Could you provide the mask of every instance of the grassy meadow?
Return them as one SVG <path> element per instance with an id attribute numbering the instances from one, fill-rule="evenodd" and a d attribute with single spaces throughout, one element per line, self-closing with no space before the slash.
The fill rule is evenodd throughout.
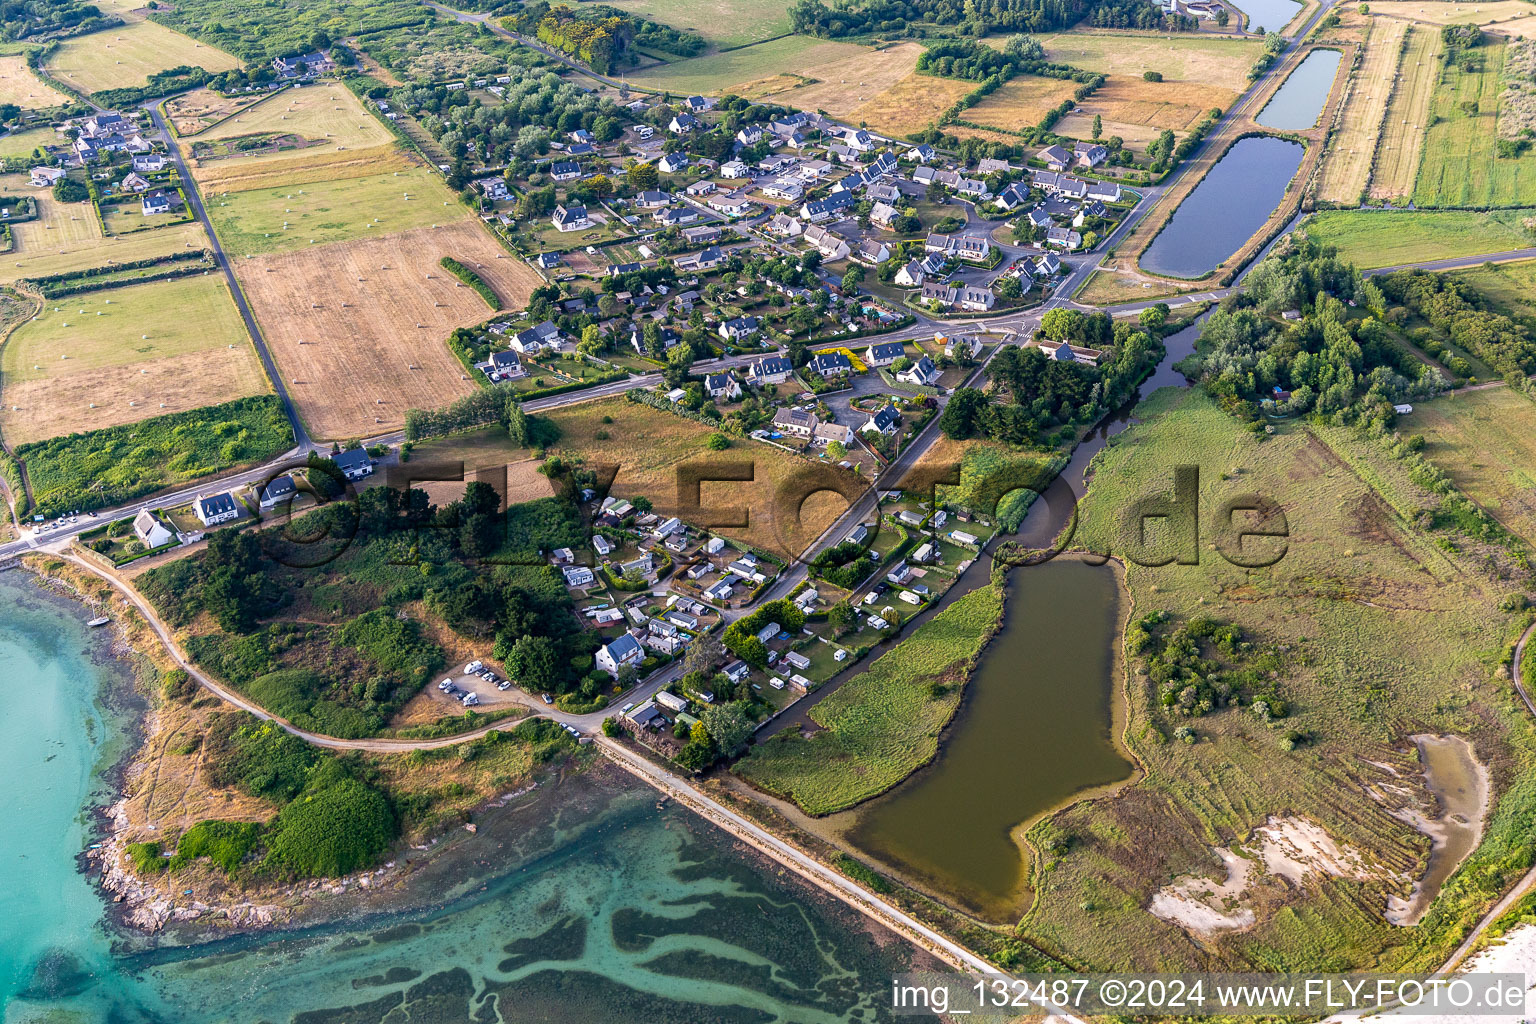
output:
<path id="1" fill-rule="evenodd" d="M 787 7 L 778 0 L 616 0 L 614 7 L 676 29 L 698 33 L 712 48 L 738 47 L 761 40 L 788 34 L 791 30 Z"/>
<path id="2" fill-rule="evenodd" d="M 823 729 L 807 740 L 791 729 L 756 747 L 732 769 L 755 786 L 796 803 L 809 814 L 822 815 L 844 810 L 891 788 L 935 757 L 940 733 L 957 710 L 974 661 L 1001 622 L 1004 598 L 1000 586 L 986 585 L 962 597 L 916 629 L 899 647 L 886 653 L 868 668 L 812 707 L 811 716 Z"/>
<path id="3" fill-rule="evenodd" d="M 1436 259 L 1497 253 L 1536 245 L 1536 235 L 1524 225 L 1536 210 L 1519 209 L 1486 213 L 1470 211 L 1376 212 L 1354 211 L 1325 211 L 1306 221 L 1305 230 L 1314 238 L 1337 247 L 1341 256 L 1365 269 L 1394 266 Z"/>
<path id="4" fill-rule="evenodd" d="M 446 190 L 437 176 L 423 167 L 413 167 L 401 171 L 211 195 L 205 199 L 210 220 L 223 245 L 235 256 L 287 252 L 308 246 L 390 234 L 420 227 L 456 222 L 470 215 Z"/>
<path id="5" fill-rule="evenodd" d="M 1406 434 L 1422 434 L 1426 440 L 1425 455 L 1453 479 L 1457 486 L 1513 532 L 1536 545 L 1536 404 L 1528 397 L 1509 388 L 1494 388 L 1417 403 L 1413 414 L 1399 420 L 1399 429 Z"/>
<path id="6" fill-rule="evenodd" d="M 739 49 L 711 54 L 637 72 L 626 77 L 643 88 L 683 94 L 718 94 L 735 86 L 753 82 L 788 71 L 795 72 L 873 51 L 853 44 L 822 40 L 806 36 L 786 36 Z"/>
<path id="7" fill-rule="evenodd" d="M 1254 650 L 1273 653 L 1283 716 L 1267 723 L 1248 709 L 1222 708 L 1191 719 L 1163 709 L 1133 650 L 1125 684 L 1129 718 L 1124 737 L 1146 774 L 1117 792 L 1082 802 L 1031 828 L 1030 841 L 1045 854 L 1037 875 L 1038 899 L 1020 927 L 1025 938 L 1085 969 L 1169 969 L 1219 964 L 1263 971 L 1367 964 L 1380 970 L 1440 964 L 1462 933 L 1534 859 L 1521 830 L 1536 804 L 1536 792 L 1515 780 L 1528 776 L 1536 754 L 1529 723 L 1497 665 L 1524 621 L 1497 607 L 1509 584 L 1487 578 L 1475 563 L 1408 525 L 1437 500 L 1410 482 L 1406 466 L 1345 428 L 1285 424 L 1271 438 L 1244 430 L 1200 391 L 1162 389 L 1138 408 L 1138 423 L 1114 439 L 1096 462 L 1076 543 L 1126 555 L 1124 512 L 1138 497 L 1170 491 L 1175 464 L 1200 468 L 1200 565 L 1126 566 L 1134 618 L 1164 610 L 1180 621 L 1204 616 L 1237 626 Z M 1424 866 L 1429 843 L 1370 795 L 1373 788 L 1416 775 L 1419 758 L 1406 738 L 1422 731 L 1466 736 L 1489 769 L 1497 794 L 1483 844 L 1449 883 L 1418 928 L 1397 928 L 1383 919 L 1388 895 L 1404 895 Z M 1310 821 L 1362 856 L 1364 879 L 1314 875 L 1300 889 L 1257 868 L 1241 901 L 1257 918 L 1251 928 L 1199 937 L 1146 911 L 1156 890 L 1182 875 L 1223 877 L 1212 848 L 1242 845 L 1275 814 Z M 1269 496 L 1285 510 L 1289 533 L 1283 557 L 1268 569 L 1238 569 L 1213 551 L 1215 516 L 1223 500 L 1244 492 Z M 1187 725 L 1188 743 L 1173 734 Z"/>

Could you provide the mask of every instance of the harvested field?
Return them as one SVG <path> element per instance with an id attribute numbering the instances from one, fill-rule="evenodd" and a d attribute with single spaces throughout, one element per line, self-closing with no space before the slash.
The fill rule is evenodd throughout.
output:
<path id="1" fill-rule="evenodd" d="M 1149 141 L 1166 128 L 1181 133 L 1188 130 L 1213 108 L 1228 109 L 1238 94 L 1226 88 L 1198 82 L 1165 80 L 1159 83 L 1147 82 L 1140 78 L 1114 75 L 1070 115 L 1074 120 L 1090 123 L 1094 115 L 1102 116 L 1104 136 L 1117 135 L 1128 142 L 1145 137 Z M 1068 134 L 1074 130 L 1062 125 L 1058 130 Z"/>
<path id="2" fill-rule="evenodd" d="M 1399 18 L 1434 25 L 1473 23 L 1487 27 L 1532 16 L 1532 7 L 1523 0 L 1496 0 L 1474 3 L 1448 0 L 1385 0 L 1380 3 L 1370 3 L 1371 15 Z"/>
<path id="3" fill-rule="evenodd" d="M 39 204 L 39 218 L 11 226 L 16 249 L 0 257 L 0 283 L 8 283 L 24 277 L 35 277 L 164 255 L 190 248 L 206 248 L 209 242 L 199 223 L 189 222 L 123 236 L 103 237 L 98 220 L 88 204 L 60 204 L 44 191 L 30 188 L 21 175 L 0 175 L 0 190 L 31 195 Z"/>
<path id="4" fill-rule="evenodd" d="M 916 43 L 902 43 L 880 51 L 866 50 L 819 65 L 810 65 L 796 69 L 796 73 L 779 75 L 735 90 L 742 95 L 752 95 L 745 90 L 757 84 L 764 90 L 761 95 L 769 101 L 806 110 L 822 109 L 832 116 L 840 117 L 850 113 L 864 103 L 878 99 L 879 95 L 912 73 L 923 47 Z"/>
<path id="5" fill-rule="evenodd" d="M 440 406 L 475 389 L 443 340 L 452 329 L 482 322 L 491 315 L 483 299 L 438 267 L 440 257 L 450 256 L 475 269 L 512 308 L 520 307 L 541 280 L 526 264 L 509 256 L 473 221 L 461 220 L 436 229 L 426 228 L 239 261 L 238 270 L 244 290 L 279 367 L 310 431 L 320 438 L 353 438 L 401 427 L 407 408 Z"/>
<path id="6" fill-rule="evenodd" d="M 199 88 L 167 100 L 164 109 L 169 122 L 177 134 L 184 137 L 194 135 L 239 111 L 247 108 L 260 101 L 252 97 L 225 97 L 210 89 Z"/>
<path id="7" fill-rule="evenodd" d="M 944 125 L 944 133 L 961 138 L 975 138 L 1012 144 L 1016 144 L 1019 140 L 1019 136 L 997 130 L 976 128 L 960 125 Z"/>
<path id="8" fill-rule="evenodd" d="M 1536 407 L 1528 398 L 1508 388 L 1496 388 L 1417 403 L 1413 414 L 1400 421 L 1403 432 L 1422 434 L 1427 443 L 1423 453 L 1450 476 L 1457 486 L 1509 529 L 1530 542 L 1536 542 Z"/>
<path id="9" fill-rule="evenodd" d="M 1160 136 L 1162 128 L 1154 125 L 1115 121 L 1105 117 L 1102 122 L 1102 132 L 1105 137 L 1119 137 L 1126 148 L 1139 155 L 1144 155 L 1147 146 Z M 1090 108 L 1084 107 L 1058 121 L 1052 131 L 1071 138 L 1087 138 L 1091 135 L 1093 115 L 1085 111 Z M 1181 138 L 1187 133 L 1175 130 L 1176 137 Z"/>
<path id="10" fill-rule="evenodd" d="M 850 122 L 867 125 L 874 132 L 894 136 L 903 136 L 923 129 L 936 122 L 943 112 L 975 87 L 974 83 L 913 73 L 868 102 L 857 107 L 846 116 Z"/>
<path id="11" fill-rule="evenodd" d="M 1413 191 L 1414 202 L 1419 207 L 1494 208 L 1536 205 L 1536 153 L 1529 149 L 1517 156 L 1505 157 L 1498 155 L 1499 123 L 1507 108 L 1503 77 L 1504 61 L 1509 45 L 1499 43 L 1478 47 L 1479 67 L 1469 72 L 1459 65 L 1444 68 L 1432 98 L 1422 158 Z M 1476 104 L 1469 111 L 1463 104 Z"/>
<path id="12" fill-rule="evenodd" d="M 1398 68 L 1403 55 L 1402 44 L 1409 27 L 1405 21 L 1378 18 L 1371 21 L 1363 58 L 1351 81 L 1338 131 L 1330 145 L 1323 169 L 1317 198 L 1323 201 L 1350 204 L 1358 202 L 1367 186 Z"/>
<path id="13" fill-rule="evenodd" d="M 1034 126 L 1051 110 L 1070 97 L 1079 86 L 1076 82 L 1036 76 L 1020 76 L 1009 80 L 962 115 L 966 120 L 1011 131 Z"/>
<path id="14" fill-rule="evenodd" d="M 23 56 L 0 56 L 0 104 L 14 104 L 24 110 L 37 110 L 73 102 L 71 97 L 55 89 L 32 72 Z"/>
<path id="15" fill-rule="evenodd" d="M 194 142 L 200 146 L 222 140 L 230 141 L 252 136 L 288 136 L 287 148 L 244 155 L 192 158 L 193 145 L 183 144 L 182 149 L 201 188 L 214 191 L 236 191 L 364 176 L 407 168 L 412 163 L 395 144 L 392 134 L 344 87 L 334 82 L 285 90 L 255 104 L 198 133 Z"/>
<path id="16" fill-rule="evenodd" d="M 791 29 L 786 5 L 778 0 L 616 0 L 614 6 L 626 11 L 674 28 L 698 33 L 713 47 L 738 46 L 788 33 Z"/>
<path id="17" fill-rule="evenodd" d="M 282 252 L 465 220 L 472 215 L 443 186 L 438 176 L 420 166 L 403 170 L 341 179 L 206 195 L 206 208 L 219 240 L 232 255 L 241 257 Z"/>
<path id="18" fill-rule="evenodd" d="M 68 85 L 85 93 L 146 85 L 151 73 L 183 65 L 197 66 L 213 72 L 236 69 L 241 63 L 228 53 L 152 22 L 140 21 L 122 26 L 64 40 L 47 65 L 48 73 Z"/>
<path id="19" fill-rule="evenodd" d="M 1421 157 L 1430 104 L 1439 74 L 1439 57 L 1443 48 L 1438 32 L 1420 27 L 1409 29 L 1408 43 L 1399 65 L 1399 73 L 1379 138 L 1369 196 L 1374 200 L 1390 200 L 1408 196 L 1412 192 Z"/>
<path id="20" fill-rule="evenodd" d="M 719 94 L 742 84 L 755 82 L 785 72 L 793 73 L 874 52 L 867 48 L 845 43 L 827 41 L 805 36 L 788 36 L 738 49 L 680 61 L 669 65 L 644 69 L 628 76 L 629 80 L 644 88 L 675 93 Z"/>
<path id="21" fill-rule="evenodd" d="M 1144 71 L 1153 70 L 1164 74 L 1164 87 L 1178 82 L 1203 84 L 1239 93 L 1249 85 L 1247 75 L 1263 45 L 1259 40 L 1231 37 L 1219 38 L 1184 35 L 1166 36 L 1161 34 L 1089 30 L 1039 35 L 1051 60 L 1116 77 L 1139 79 Z"/>
<path id="22" fill-rule="evenodd" d="M 382 145 L 393 141 L 393 136 L 375 116 L 366 109 L 352 92 L 340 83 L 327 81 L 301 88 L 285 89 L 254 104 L 201 135 L 199 142 L 268 133 L 292 133 L 313 141 L 306 151 L 311 152 L 322 146 L 360 148 Z M 265 159 L 259 157 L 233 159 Z"/>
<path id="23" fill-rule="evenodd" d="M 121 287 L 45 302 L 40 315 L 16 329 L 0 354 L 0 429 L 11 443 L 19 443 L 132 422 L 151 416 L 217 404 L 270 390 L 221 275 L 200 276 Z"/>
<path id="24" fill-rule="evenodd" d="M 187 411 L 271 391 L 267 380 L 248 342 L 231 349 L 225 348 L 154 360 L 139 368 L 141 373 L 100 374 L 95 372 L 73 373 L 50 380 L 23 381 L 4 385 L 4 407 L 0 411 L 0 431 L 10 443 L 22 443 L 136 422 L 154 416 Z"/>

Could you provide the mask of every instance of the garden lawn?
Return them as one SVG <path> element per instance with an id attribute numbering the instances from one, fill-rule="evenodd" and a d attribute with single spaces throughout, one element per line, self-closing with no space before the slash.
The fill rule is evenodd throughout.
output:
<path id="1" fill-rule="evenodd" d="M 822 815 L 845 809 L 893 787 L 935 757 L 940 733 L 957 710 L 975 660 L 1000 623 L 1003 609 L 1002 588 L 989 584 L 962 597 L 919 627 L 901 644 L 814 706 L 809 714 L 824 729 L 809 740 L 790 730 L 755 748 L 732 769 L 748 782 L 778 796 L 792 799 L 809 814 Z"/>

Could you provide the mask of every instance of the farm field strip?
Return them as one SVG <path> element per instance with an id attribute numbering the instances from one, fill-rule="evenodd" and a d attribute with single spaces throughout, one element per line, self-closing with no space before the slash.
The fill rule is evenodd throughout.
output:
<path id="1" fill-rule="evenodd" d="M 300 88 L 288 88 L 260 100 L 198 135 L 198 143 L 266 133 L 290 133 L 316 141 L 322 146 L 368 147 L 393 142 L 393 135 L 361 103 L 350 89 L 336 82 L 322 82 Z M 223 158 L 232 161 L 251 161 L 265 159 L 261 156 Z"/>
<path id="2" fill-rule="evenodd" d="M 1401 20 L 1376 18 L 1371 21 L 1364 56 L 1352 81 L 1338 132 L 1333 139 L 1323 169 L 1318 199 L 1331 202 L 1353 203 L 1358 201 L 1368 184 L 1372 163 L 1386 119 L 1388 103 L 1403 54 L 1402 44 L 1409 25 Z"/>
<path id="3" fill-rule="evenodd" d="M 231 115 L 261 101 L 256 97 L 226 98 L 208 88 L 199 88 L 179 95 L 166 101 L 164 108 L 167 119 L 181 137 L 192 136 Z"/>
<path id="4" fill-rule="evenodd" d="M 1411 194 L 1420 162 L 1431 100 L 1439 74 L 1439 59 L 1443 46 L 1438 32 L 1420 27 L 1409 28 L 1408 43 L 1399 66 L 1399 77 L 1395 84 L 1379 139 L 1370 191 L 1371 199 L 1393 199 Z"/>
<path id="5" fill-rule="evenodd" d="M 905 135 L 933 124 L 951 106 L 974 88 L 974 83 L 913 73 L 882 93 L 854 109 L 846 118 L 854 123 L 865 123 L 874 131 L 889 135 Z"/>
<path id="6" fill-rule="evenodd" d="M 0 58 L 0 104 L 9 103 L 27 110 L 36 110 L 73 103 L 73 98 L 59 91 L 40 78 L 29 68 L 25 56 L 5 56 Z"/>
<path id="7" fill-rule="evenodd" d="M 1536 152 L 1528 151 L 1513 157 L 1498 156 L 1498 122 L 1502 112 L 1504 84 L 1502 75 L 1508 44 L 1491 43 L 1478 48 L 1479 67 L 1469 72 L 1459 66 L 1445 67 L 1432 98 L 1423 153 L 1413 191 L 1414 204 L 1420 207 L 1493 208 L 1536 205 Z M 1476 104 L 1468 110 L 1463 104 Z"/>
<path id="8" fill-rule="evenodd" d="M 1529 542 L 1536 542 L 1536 403 L 1511 389 L 1501 388 L 1458 395 L 1416 404 L 1414 413 L 1403 422 L 1403 429 L 1426 437 L 1425 455 L 1450 476 L 1457 486 L 1503 524 Z"/>
<path id="9" fill-rule="evenodd" d="M 1164 75 L 1165 85 L 1175 82 L 1202 83 L 1238 93 L 1249 86 L 1247 75 L 1263 44 L 1255 39 L 1219 38 L 1096 30 L 1075 30 L 1037 36 L 1051 60 L 1110 75 L 1139 79 L 1144 71 L 1158 71 Z"/>
<path id="10" fill-rule="evenodd" d="M 1049 111 L 1065 100 L 1070 99 L 1078 86 L 1077 82 L 1034 76 L 1018 76 L 1010 80 L 961 115 L 967 120 L 1013 132 L 1037 124 Z"/>
<path id="11" fill-rule="evenodd" d="M 452 329 L 484 322 L 493 313 L 473 289 L 460 286 L 437 262 L 447 255 L 477 270 L 510 308 L 520 308 L 542 280 L 528 265 L 507 255 L 476 221 L 462 219 L 436 228 L 422 228 L 237 260 L 240 282 L 286 384 L 310 431 L 320 439 L 361 437 L 400 427 L 409 407 L 435 408 L 475 388 L 444 342 Z"/>
<path id="12" fill-rule="evenodd" d="M 670 27 L 699 34 L 712 47 L 736 47 L 789 33 L 791 26 L 786 5 L 778 0 L 615 0 L 614 7 Z"/>
<path id="13" fill-rule="evenodd" d="M 139 21 L 64 40 L 47 65 L 48 73 L 67 85 L 86 93 L 147 84 L 149 74 L 183 65 L 197 66 L 215 72 L 235 69 L 240 66 L 239 60 L 226 52 L 150 21 Z"/>
<path id="14" fill-rule="evenodd" d="M 1438 26 L 1449 24 L 1478 24 L 1484 27 L 1532 15 L 1531 5 L 1521 0 L 1492 0 L 1488 2 L 1469 3 L 1456 0 L 1385 0 L 1370 4 L 1371 15 L 1399 18 Z"/>
<path id="15" fill-rule="evenodd" d="M 1305 224 L 1308 234 L 1338 249 L 1341 257 L 1364 269 L 1403 265 L 1432 259 L 1479 255 L 1529 247 L 1534 240 L 1520 223 L 1536 211 L 1519 209 L 1484 213 L 1472 211 L 1370 211 L 1348 210 L 1319 212 Z"/>

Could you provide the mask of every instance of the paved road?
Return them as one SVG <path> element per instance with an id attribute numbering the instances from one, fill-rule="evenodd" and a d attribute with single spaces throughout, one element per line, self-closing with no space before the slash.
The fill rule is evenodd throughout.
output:
<path id="1" fill-rule="evenodd" d="M 296 446 L 304 448 L 311 444 L 307 432 L 265 342 L 264 337 L 248 304 L 233 270 L 231 262 L 211 224 L 195 181 L 186 166 L 178 146 L 157 107 L 152 103 L 145 106 L 162 139 L 175 165 L 187 197 L 194 213 L 203 226 L 212 250 L 266 373 L 273 386 L 293 430 Z"/>
<path id="2" fill-rule="evenodd" d="M 1363 271 L 1364 275 L 1371 276 L 1386 274 L 1401 270 L 1410 270 L 1441 271 L 1471 268 L 1481 266 L 1486 263 L 1500 263 L 1536 259 L 1536 248 L 1525 248 L 1495 253 L 1447 258 L 1373 269 Z"/>

